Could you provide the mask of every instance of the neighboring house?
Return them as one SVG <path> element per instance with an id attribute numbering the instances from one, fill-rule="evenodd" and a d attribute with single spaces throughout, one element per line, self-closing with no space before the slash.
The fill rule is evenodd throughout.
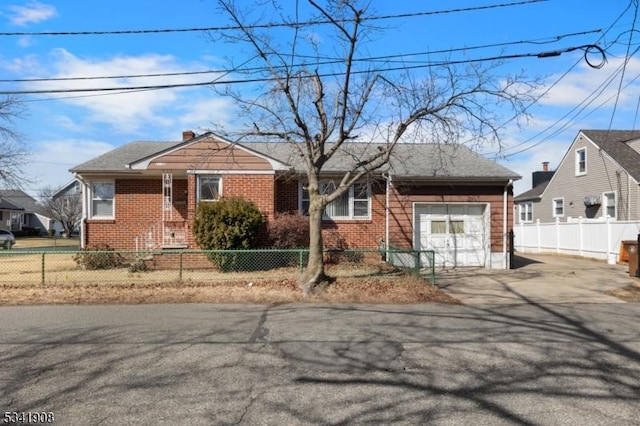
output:
<path id="1" fill-rule="evenodd" d="M 0 228 L 14 231 L 21 231 L 25 228 L 33 228 L 38 229 L 42 232 L 46 232 L 49 226 L 51 220 L 43 209 L 33 197 L 21 190 L 0 190 Z"/>
<path id="2" fill-rule="evenodd" d="M 536 171 L 532 173 L 532 189 L 529 190 L 515 197 L 514 196 L 515 209 L 516 211 L 514 216 L 516 223 L 532 223 L 534 218 L 533 211 L 539 209 L 542 194 L 546 188 L 550 179 L 551 179 L 555 171 L 549 171 L 549 162 L 543 162 L 543 171 Z"/>
<path id="3" fill-rule="evenodd" d="M 54 204 L 59 201 L 66 203 L 68 208 L 70 202 L 73 206 L 72 198 L 81 197 L 82 193 L 82 188 L 80 182 L 74 179 L 61 187 L 51 195 L 52 201 Z M 54 235 L 62 235 L 64 231 L 64 225 L 58 220 L 52 220 L 48 228 L 46 229 L 53 230 Z M 80 221 L 77 222 L 76 228 L 71 232 L 77 231 L 80 225 Z"/>
<path id="4" fill-rule="evenodd" d="M 304 211 L 309 204 L 305 186 L 306 174 L 302 159 L 292 154 L 292 147 L 283 143 L 232 143 L 210 132 L 197 136 L 188 130 L 180 142 L 133 142 L 70 169 L 83 187 L 83 220 L 81 226 L 82 247 L 105 243 L 116 249 L 167 248 L 197 248 L 191 230 L 198 202 L 214 202 L 222 197 L 242 196 L 254 202 L 269 221 L 278 213 Z M 345 195 L 327 206 L 323 232 L 340 235 L 349 247 L 374 248 L 387 241 L 391 247 L 415 249 L 435 249 L 438 265 L 504 268 L 507 264 L 506 236 L 512 222 L 513 205 L 511 184 L 518 175 L 462 146 L 426 144 L 399 144 L 389 165 L 350 187 Z M 341 151 L 325 165 L 321 184 L 329 188 L 339 183 L 339 179 L 351 163 L 365 152 L 376 152 L 378 145 L 352 142 L 343 146 Z"/>
<path id="5" fill-rule="evenodd" d="M 640 220 L 640 131 L 614 130 L 580 130 L 546 187 L 531 190 L 515 198 L 519 213 L 531 206 L 533 211 L 525 216 L 525 222 L 539 222 L 568 221 L 580 218 L 589 219 Z"/>

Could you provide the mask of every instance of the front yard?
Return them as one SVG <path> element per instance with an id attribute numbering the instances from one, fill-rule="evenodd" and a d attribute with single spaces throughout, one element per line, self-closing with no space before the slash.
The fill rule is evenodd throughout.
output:
<path id="1" fill-rule="evenodd" d="M 137 270 L 125 266 L 102 270 L 89 270 L 80 268 L 75 260 L 73 252 L 55 251 L 33 253 L 13 250 L 0 252 L 0 305 L 49 304 L 152 303 L 251 303 L 271 304 L 297 302 L 350 303 L 421 303 L 426 302 L 459 303 L 421 277 L 409 274 L 374 257 L 365 257 L 359 262 L 342 262 L 327 266 L 328 273 L 336 279 L 323 293 L 304 299 L 296 284 L 300 269 L 294 266 L 263 270 L 232 272 L 221 272 L 213 267 L 209 261 L 203 262 L 202 256 L 181 254 L 178 267 L 176 255 L 158 257 L 147 270 Z"/>

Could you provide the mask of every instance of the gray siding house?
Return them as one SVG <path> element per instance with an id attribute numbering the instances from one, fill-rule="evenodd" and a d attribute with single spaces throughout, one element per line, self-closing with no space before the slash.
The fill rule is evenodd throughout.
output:
<path id="1" fill-rule="evenodd" d="M 47 216 L 47 212 L 41 207 L 33 197 L 21 190 L 16 190 L 2 189 L 0 192 L 0 229 L 4 229 L 16 232 L 22 231 L 26 228 L 30 228 L 39 229 L 41 233 L 48 228 L 50 220 Z"/>
<path id="2" fill-rule="evenodd" d="M 540 185 L 514 198 L 517 217 L 515 223 L 566 221 L 579 218 L 592 219 L 603 219 L 609 217 L 615 220 L 640 220 L 640 131 L 616 130 L 580 130 L 548 183 Z"/>

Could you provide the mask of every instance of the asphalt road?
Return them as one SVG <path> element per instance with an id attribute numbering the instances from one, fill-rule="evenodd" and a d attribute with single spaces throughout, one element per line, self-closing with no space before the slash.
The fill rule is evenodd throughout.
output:
<path id="1" fill-rule="evenodd" d="M 231 305 L 53 306 L 0 308 L 0 412 L 52 412 L 59 425 L 164 424 L 237 424 L 256 425 L 333 424 L 534 425 L 640 425 L 640 303 L 583 305 L 497 305 L 451 306 L 430 304 L 405 306 Z"/>

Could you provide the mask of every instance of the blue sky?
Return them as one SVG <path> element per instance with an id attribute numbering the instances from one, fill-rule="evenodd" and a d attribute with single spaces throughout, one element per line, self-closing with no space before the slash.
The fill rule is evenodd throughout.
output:
<path id="1" fill-rule="evenodd" d="M 549 0 L 515 6 L 386 20 L 369 49 L 371 57 L 502 44 L 494 47 L 446 54 L 450 60 L 553 51 L 596 43 L 607 50 L 607 63 L 600 70 L 589 67 L 578 50 L 547 58 L 526 58 L 505 60 L 504 71 L 525 70 L 529 75 L 545 77 L 547 95 L 529 108 L 531 119 L 521 130 L 509 123 L 504 130 L 506 149 L 496 160 L 524 177 L 514 186 L 517 194 L 530 188 L 530 172 L 540 169 L 541 162 L 548 161 L 556 168 L 579 129 L 634 128 L 640 96 L 640 83 L 633 81 L 640 75 L 640 63 L 635 56 L 622 68 L 631 35 L 631 52 L 637 49 L 640 33 L 632 31 L 635 8 L 628 0 L 591 1 L 577 0 Z M 31 194 L 46 186 L 58 187 L 73 179 L 67 169 L 132 140 L 179 140 L 183 130 L 206 131 L 215 122 L 234 127 L 234 106 L 231 100 L 217 96 L 209 86 L 116 94 L 25 94 L 27 115 L 15 124 L 33 155 L 25 173 L 33 181 L 27 188 Z M 245 49 L 214 40 L 200 32 L 68 36 L 0 35 L 0 76 L 1 80 L 176 73 L 226 68 L 230 57 L 236 64 L 248 59 Z M 200 28 L 228 25 L 228 20 L 217 11 L 214 0 L 155 1 L 123 0 L 80 2 L 74 0 L 38 1 L 6 0 L 0 4 L 0 33 L 26 33 Z M 189 75 L 110 80 L 26 82 L 0 81 L 0 92 L 13 91 L 191 83 L 212 80 L 212 75 Z M 477 0 L 449 0 L 390 2 L 379 0 L 370 2 L 375 15 L 394 15 L 503 4 L 515 1 Z M 487 147 L 481 151 L 493 160 L 495 147 Z M 445 57 L 434 54 L 432 60 Z M 281 1 L 287 6 L 294 1 Z"/>

